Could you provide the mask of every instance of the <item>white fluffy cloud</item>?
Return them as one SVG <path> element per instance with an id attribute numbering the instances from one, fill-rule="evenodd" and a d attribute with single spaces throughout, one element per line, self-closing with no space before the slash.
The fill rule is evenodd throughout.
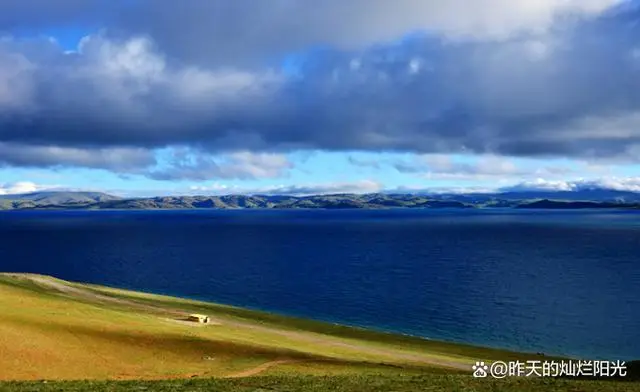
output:
<path id="1" fill-rule="evenodd" d="M 212 194 L 216 195 L 239 194 L 285 195 L 292 195 L 297 196 L 327 194 L 339 194 L 346 193 L 361 194 L 381 192 L 384 186 L 380 183 L 372 180 L 360 180 L 362 181 L 350 182 L 320 183 L 312 183 L 293 186 L 289 185 L 280 185 L 255 188 L 248 188 L 237 186 L 232 186 L 221 183 L 215 183 L 210 185 L 200 186 L 194 186 L 190 188 L 188 193 L 193 194 Z"/>
<path id="2" fill-rule="evenodd" d="M 37 184 L 32 182 L 24 181 L 25 182 L 5 183 L 0 183 L 0 195 L 8 195 L 30 193 L 39 191 L 60 189 L 60 187 L 55 185 L 45 185 Z"/>
<path id="3" fill-rule="evenodd" d="M 246 151 L 236 152 L 219 156 L 211 156 L 201 152 L 182 149 L 172 151 L 172 156 L 168 163 L 168 167 L 150 171 L 147 175 L 151 178 L 159 180 L 186 180 L 205 181 L 213 179 L 242 179 L 273 178 L 282 177 L 294 166 L 285 155 L 270 153 L 253 153 Z"/>
<path id="4" fill-rule="evenodd" d="M 498 177 L 523 175 L 528 172 L 520 168 L 510 160 L 501 157 L 489 156 L 482 157 L 468 161 L 460 161 L 449 155 L 437 154 L 432 155 L 421 155 L 416 157 L 410 162 L 398 162 L 393 165 L 398 171 L 406 173 L 416 173 L 431 178 L 470 178 L 474 179 L 498 176 Z"/>
<path id="5" fill-rule="evenodd" d="M 611 178 L 589 179 L 582 179 L 570 181 L 555 181 L 543 179 L 538 179 L 531 181 L 523 182 L 513 186 L 508 187 L 501 189 L 504 191 L 534 191 L 538 190 L 549 191 L 575 191 L 589 189 L 609 189 L 623 191 L 640 192 L 640 177 L 609 177 Z"/>

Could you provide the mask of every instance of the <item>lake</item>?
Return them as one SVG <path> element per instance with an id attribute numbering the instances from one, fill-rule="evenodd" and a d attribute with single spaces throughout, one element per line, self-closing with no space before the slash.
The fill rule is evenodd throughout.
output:
<path id="1" fill-rule="evenodd" d="M 577 356 L 592 359 L 640 359 L 640 212 L 624 211 L 419 210 L 400 209 L 394 210 L 209 210 L 187 211 L 9 211 L 0 213 L 0 270 L 8 272 L 30 272 L 54 275 L 59 278 L 193 298 L 334 322 L 445 340 L 528 351 Z"/>

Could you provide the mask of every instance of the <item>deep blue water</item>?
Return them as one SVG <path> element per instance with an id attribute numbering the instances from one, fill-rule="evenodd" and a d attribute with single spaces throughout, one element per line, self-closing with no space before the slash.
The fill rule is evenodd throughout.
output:
<path id="1" fill-rule="evenodd" d="M 118 211 L 24 211 L 0 213 L 0 271 L 45 273 L 66 279 L 196 298 L 330 321 L 407 333 L 427 337 L 521 350 L 579 356 L 587 358 L 640 359 L 640 212 L 472 210 L 292 211 L 243 211 Z"/>

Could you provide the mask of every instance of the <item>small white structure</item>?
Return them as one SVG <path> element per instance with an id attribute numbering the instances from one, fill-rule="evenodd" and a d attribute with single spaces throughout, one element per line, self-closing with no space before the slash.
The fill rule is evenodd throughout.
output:
<path id="1" fill-rule="evenodd" d="M 192 314 L 188 316 L 188 321 L 190 321 L 204 324 L 208 324 L 210 321 L 209 317 L 207 315 L 197 314 Z"/>

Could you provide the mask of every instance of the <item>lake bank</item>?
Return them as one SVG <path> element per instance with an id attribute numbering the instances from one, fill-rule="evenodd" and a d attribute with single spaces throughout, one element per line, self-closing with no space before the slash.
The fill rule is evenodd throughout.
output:
<path id="1" fill-rule="evenodd" d="M 192 377 L 228 377 L 258 374 L 251 371 L 257 368 L 259 373 L 331 374 L 358 373 L 390 373 L 411 374 L 447 372 L 469 374 L 475 360 L 500 360 L 542 358 L 512 352 L 419 339 L 255 312 L 237 308 L 163 296 L 68 282 L 45 276 L 26 274 L 1 274 L 0 279 L 0 301 L 3 311 L 0 317 L 0 347 L 5 354 L 0 359 L 1 379 L 143 379 Z M 195 323 L 178 322 L 191 313 L 209 314 L 213 322 L 205 326 Z"/>

